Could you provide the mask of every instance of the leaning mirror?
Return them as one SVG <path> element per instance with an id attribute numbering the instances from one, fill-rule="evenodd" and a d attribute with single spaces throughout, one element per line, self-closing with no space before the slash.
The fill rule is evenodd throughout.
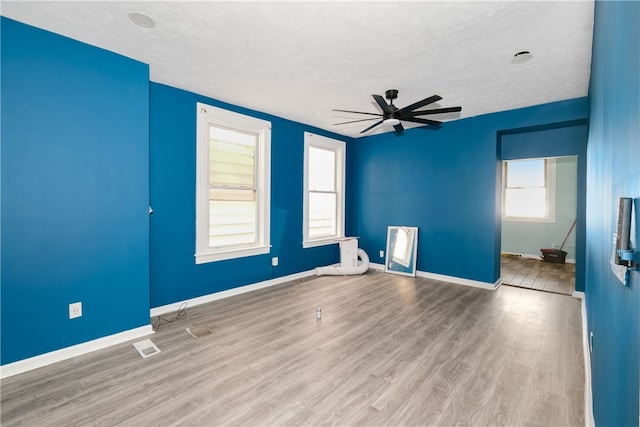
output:
<path id="1" fill-rule="evenodd" d="M 394 226 L 388 226 L 386 250 L 385 272 L 416 277 L 416 262 L 418 227 Z"/>

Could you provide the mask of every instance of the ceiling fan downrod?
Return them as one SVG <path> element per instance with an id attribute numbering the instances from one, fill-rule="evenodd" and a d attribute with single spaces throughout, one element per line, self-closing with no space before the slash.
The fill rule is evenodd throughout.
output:
<path id="1" fill-rule="evenodd" d="M 385 90 L 385 97 L 390 100 L 390 105 L 393 105 L 393 100 L 397 98 L 398 96 L 398 90 L 395 89 Z"/>

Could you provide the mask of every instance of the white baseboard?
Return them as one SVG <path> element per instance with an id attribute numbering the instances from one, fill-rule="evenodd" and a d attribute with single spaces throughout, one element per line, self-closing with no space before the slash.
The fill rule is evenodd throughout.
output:
<path id="1" fill-rule="evenodd" d="M 0 378 L 5 378 L 48 365 L 98 350 L 135 339 L 153 334 L 154 332 L 150 324 L 140 327 L 115 334 L 50 352 L 36 356 L 0 366 Z"/>
<path id="2" fill-rule="evenodd" d="M 576 291 L 574 290 L 572 294 L 572 297 L 579 299 L 580 299 L 584 300 L 585 296 L 584 292 L 582 291 Z"/>
<path id="3" fill-rule="evenodd" d="M 369 267 L 374 270 L 383 271 L 384 271 L 384 265 L 382 264 L 370 262 L 370 263 Z"/>
<path id="4" fill-rule="evenodd" d="M 473 287 L 481 288 L 489 290 L 496 290 L 502 283 L 502 279 L 498 279 L 495 283 L 476 281 L 474 280 L 456 277 L 421 271 L 417 271 L 415 276 L 425 278 Z M 377 270 L 384 271 L 384 264 L 370 263 L 370 268 Z"/>
<path id="5" fill-rule="evenodd" d="M 245 293 L 277 285 L 315 275 L 315 270 L 309 270 L 307 271 L 293 274 L 264 281 L 227 290 L 206 295 L 178 302 L 152 308 L 150 312 L 151 317 L 153 317 L 177 311 L 185 303 L 187 307 L 191 307 Z"/>
<path id="6" fill-rule="evenodd" d="M 584 367 L 585 386 L 584 397 L 584 409 L 585 427 L 595 427 L 595 422 L 593 412 L 592 385 L 591 376 L 591 362 L 590 357 L 589 334 L 588 321 L 586 311 L 586 301 L 583 296 L 581 300 L 582 321 L 583 331 L 583 345 Z"/>
<path id="7" fill-rule="evenodd" d="M 524 254 L 520 253 L 502 252 L 501 251 L 501 255 L 511 256 L 515 256 L 528 259 L 532 259 L 541 260 L 541 255 Z M 577 260 L 568 258 L 566 260 L 565 258 L 565 263 L 571 264 L 575 264 Z"/>
<path id="8" fill-rule="evenodd" d="M 427 278 L 435 280 L 442 281 L 473 287 L 481 288 L 489 290 L 496 290 L 502 283 L 502 279 L 498 279 L 496 282 L 492 283 L 488 282 L 484 282 L 468 279 L 438 274 L 420 271 L 417 271 L 417 276 L 420 277 Z"/>

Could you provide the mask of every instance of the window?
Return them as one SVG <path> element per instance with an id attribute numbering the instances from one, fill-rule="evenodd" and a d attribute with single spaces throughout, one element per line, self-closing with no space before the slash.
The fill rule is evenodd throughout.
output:
<path id="1" fill-rule="evenodd" d="M 346 144 L 340 141 L 305 132 L 304 181 L 303 247 L 309 247 L 335 243 L 340 238 L 344 237 L 345 151 Z"/>
<path id="2" fill-rule="evenodd" d="M 510 220 L 541 221 L 555 222 L 555 159 L 549 158 L 547 159 L 534 159 L 505 161 L 503 180 L 504 185 L 503 198 L 503 218 Z"/>
<path id="3" fill-rule="evenodd" d="M 201 263 L 268 253 L 270 249 L 269 235 L 270 191 L 270 122 L 198 103 L 197 111 L 196 254 L 196 263 Z"/>

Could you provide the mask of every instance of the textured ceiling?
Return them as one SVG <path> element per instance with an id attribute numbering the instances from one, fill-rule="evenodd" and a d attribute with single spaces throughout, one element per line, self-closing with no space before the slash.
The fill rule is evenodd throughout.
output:
<path id="1" fill-rule="evenodd" d="M 493 1 L 351 2 L 329 1 L 293 2 L 244 2 L 232 1 L 162 2 L 158 1 L 64 2 L 2 1 L 1 12 L 4 16 L 128 56 L 150 64 L 150 80 L 354 137 L 371 122 L 334 126 L 338 122 L 366 117 L 333 112 L 333 108 L 379 112 L 370 94 L 384 95 L 386 89 L 399 89 L 399 96 L 395 104 L 401 107 L 435 94 L 445 98 L 430 107 L 462 106 L 462 112 L 427 117 L 444 121 L 579 97 L 587 95 L 590 70 L 594 1 Z M 143 12 L 157 22 L 156 28 L 142 28 L 128 20 L 129 12 Z M 517 65 L 511 63 L 514 53 L 529 50 L 534 56 L 530 62 Z M 392 131 L 381 126 L 367 134 Z"/>

